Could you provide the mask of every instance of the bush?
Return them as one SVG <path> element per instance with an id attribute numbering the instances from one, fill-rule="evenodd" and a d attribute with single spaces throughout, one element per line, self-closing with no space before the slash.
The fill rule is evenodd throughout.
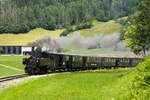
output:
<path id="1" fill-rule="evenodd" d="M 73 26 L 67 27 L 67 29 L 63 31 L 60 35 L 61 36 L 66 36 L 70 33 L 78 30 L 90 28 L 93 26 L 92 23 L 93 22 L 86 22 L 88 23 L 83 23 L 76 26 L 74 27 L 76 28 L 71 27 Z"/>
<path id="2" fill-rule="evenodd" d="M 47 30 L 55 30 L 56 29 L 56 25 L 54 24 L 46 24 L 48 25 L 44 25 L 41 27 Z"/>
<path id="3" fill-rule="evenodd" d="M 65 30 L 59 35 L 62 36 L 67 36 L 69 33 L 74 31 L 72 26 L 68 27 L 67 26 L 66 30 Z"/>
<path id="4" fill-rule="evenodd" d="M 127 100 L 150 100 L 150 56 L 148 56 L 144 61 L 139 64 L 138 65 L 136 69 L 136 73 L 135 78 L 130 89 L 129 95 L 127 96 Z"/>
<path id="5" fill-rule="evenodd" d="M 62 36 L 67 36 L 69 33 L 69 31 L 65 30 L 59 35 Z"/>
<path id="6" fill-rule="evenodd" d="M 78 30 L 90 28 L 93 26 L 92 23 L 93 22 L 89 22 L 81 24 L 77 26 L 76 26 L 75 30 Z"/>

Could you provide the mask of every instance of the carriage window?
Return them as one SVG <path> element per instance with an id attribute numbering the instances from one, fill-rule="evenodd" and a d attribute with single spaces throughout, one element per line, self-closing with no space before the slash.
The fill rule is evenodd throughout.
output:
<path id="1" fill-rule="evenodd" d="M 69 56 L 66 56 L 66 60 L 68 61 L 69 60 Z"/>

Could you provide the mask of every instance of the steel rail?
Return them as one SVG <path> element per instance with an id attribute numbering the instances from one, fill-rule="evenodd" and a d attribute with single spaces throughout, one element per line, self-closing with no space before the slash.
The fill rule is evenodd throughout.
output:
<path id="1" fill-rule="evenodd" d="M 30 76 L 27 74 L 17 74 L 19 75 L 15 75 L 4 77 L 0 77 L 0 82 L 2 82 L 12 80 L 22 78 Z"/>
<path id="2" fill-rule="evenodd" d="M 33 75 L 25 74 L 19 74 L 17 75 L 8 76 L 4 77 L 0 77 L 0 82 L 8 81 L 12 80 L 26 77 L 31 76 Z M 37 74 L 40 75 L 44 75 L 49 74 L 58 73 L 69 72 L 67 71 L 64 71 L 60 72 L 49 72 L 45 74 Z"/>

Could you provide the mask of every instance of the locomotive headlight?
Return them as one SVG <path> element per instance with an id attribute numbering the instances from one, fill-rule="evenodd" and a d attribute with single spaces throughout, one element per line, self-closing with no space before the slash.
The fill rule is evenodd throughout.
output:
<path id="1" fill-rule="evenodd" d="M 36 60 L 36 64 L 39 65 L 40 64 L 40 60 L 38 60 L 40 59 Z"/>

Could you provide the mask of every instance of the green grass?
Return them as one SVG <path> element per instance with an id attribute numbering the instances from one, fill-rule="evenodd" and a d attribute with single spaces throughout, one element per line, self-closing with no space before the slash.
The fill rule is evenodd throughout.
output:
<path id="1" fill-rule="evenodd" d="M 36 79 L 33 79 L 25 82 L 17 86 L 13 86 L 9 88 L 0 91 L 0 97 L 4 100 L 122 100 L 125 95 L 127 91 L 128 85 L 130 84 L 130 80 L 127 77 L 131 74 L 133 69 L 118 69 L 116 70 L 102 70 L 82 72 L 78 72 L 66 74 L 61 74 L 53 76 L 49 76 Z"/>
<path id="2" fill-rule="evenodd" d="M 18 74 L 22 74 L 23 72 L 18 71 L 7 68 L 6 68 L 2 66 L 0 66 L 0 77 L 13 75 Z"/>
<path id="3" fill-rule="evenodd" d="M 25 67 L 22 63 L 22 59 L 27 57 L 29 56 L 0 56 L 0 64 L 1 64 L 12 67 L 22 70 L 23 71 L 19 71 L 4 67 L 5 66 L 0 66 L 0 76 L 7 76 L 11 75 L 24 73 L 24 67 Z"/>
<path id="4" fill-rule="evenodd" d="M 22 69 L 24 69 L 24 65 L 22 64 L 22 60 L 23 58 L 27 58 L 29 56 L 0 56 L 0 64 L 2 64 L 13 67 L 20 69 L 24 70 Z"/>

